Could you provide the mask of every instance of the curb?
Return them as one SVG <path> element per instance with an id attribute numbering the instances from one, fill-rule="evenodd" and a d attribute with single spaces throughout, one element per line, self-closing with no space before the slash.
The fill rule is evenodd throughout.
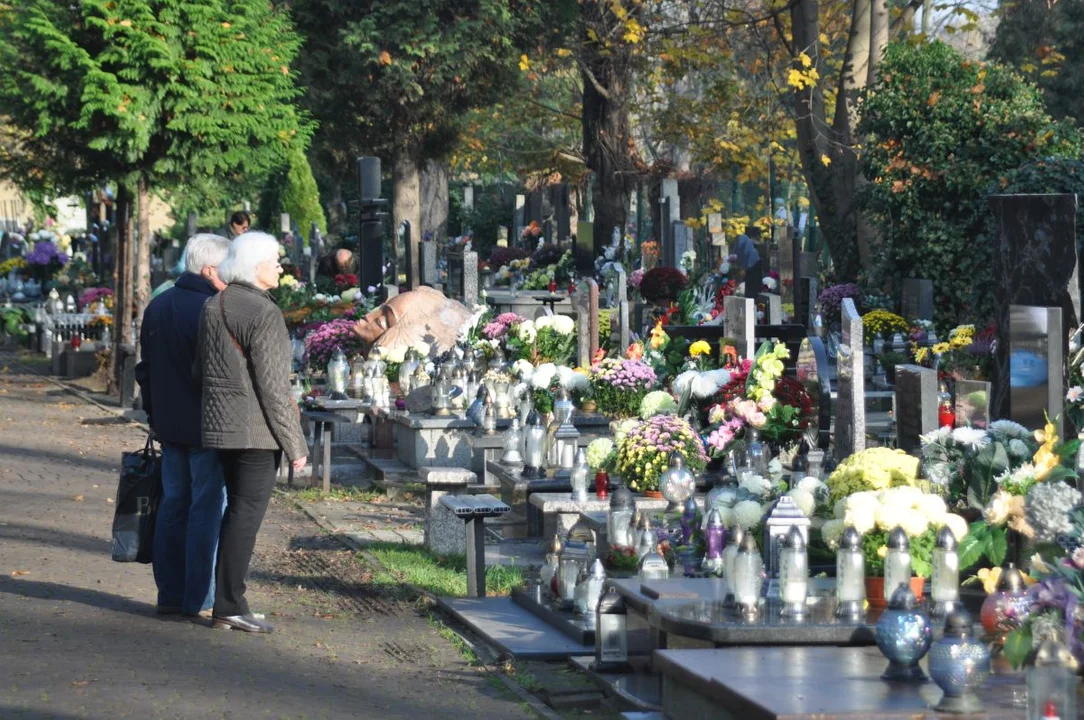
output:
<path id="1" fill-rule="evenodd" d="M 511 678 L 494 667 L 493 663 L 497 658 L 497 653 L 487 645 L 483 647 L 481 643 L 475 642 L 460 632 L 453 630 L 481 661 L 486 674 L 498 678 L 508 690 L 543 718 L 547 720 L 561 720 L 561 716 L 545 705 Z M 335 526 L 313 512 L 307 507 L 279 488 L 275 488 L 275 495 L 288 501 L 291 505 L 314 521 L 319 527 L 338 539 L 351 549 L 360 554 L 372 565 L 392 574 L 378 559 L 366 550 L 365 546 L 357 542 L 347 535 L 338 532 Z M 427 600 L 431 610 L 437 610 L 441 607 L 436 596 L 429 592 L 406 582 L 401 583 L 420 597 Z"/>

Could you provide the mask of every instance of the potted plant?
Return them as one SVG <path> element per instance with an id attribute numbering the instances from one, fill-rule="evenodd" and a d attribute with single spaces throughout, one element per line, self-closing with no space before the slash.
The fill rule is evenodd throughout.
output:
<path id="1" fill-rule="evenodd" d="M 632 490 L 647 493 L 658 493 L 660 474 L 668 468 L 669 459 L 672 452 L 680 452 L 684 457 L 686 467 L 694 474 L 702 473 L 706 467 L 707 459 L 701 438 L 687 421 L 674 415 L 661 414 L 644 421 L 636 421 L 618 443 L 616 466 L 618 472 Z"/>

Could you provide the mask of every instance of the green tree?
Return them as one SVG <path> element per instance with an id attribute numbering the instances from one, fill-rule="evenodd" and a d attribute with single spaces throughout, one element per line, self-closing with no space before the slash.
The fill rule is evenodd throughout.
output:
<path id="1" fill-rule="evenodd" d="M 128 216 L 133 193 L 139 213 L 140 267 L 133 273 L 130 223 L 121 223 L 117 255 L 118 318 L 133 308 L 139 324 L 149 293 L 149 194 L 196 178 L 217 177 L 225 179 L 264 174 L 284 164 L 289 148 L 307 143 L 312 128 L 292 103 L 298 93 L 290 66 L 300 44 L 287 14 L 266 0 L 81 0 L 77 2 L 38 0 L 34 3 L 0 6 L 0 111 L 12 137 L 0 162 L 0 172 L 18 183 L 68 190 L 82 190 L 106 179 L 119 182 L 120 218 Z M 118 322 L 117 343 L 134 340 L 128 322 Z"/>
<path id="2" fill-rule="evenodd" d="M 864 172 L 870 181 L 863 194 L 863 206 L 880 225 L 882 240 L 877 266 L 889 282 L 908 276 L 933 279 L 937 295 L 937 322 L 943 326 L 988 319 L 990 311 L 992 241 L 978 242 L 988 213 L 986 200 L 991 182 L 1008 187 L 1008 174 L 1028 161 L 1045 157 L 1076 157 L 1080 151 L 1080 139 L 1072 126 L 1053 120 L 1045 111 L 1039 90 L 1005 66 L 969 61 L 941 42 L 915 46 L 903 44 L 890 46 L 881 70 L 881 77 L 863 100 L 861 131 L 870 137 L 864 155 Z"/>
<path id="3" fill-rule="evenodd" d="M 291 9 L 306 42 L 299 66 L 304 84 L 310 89 L 304 101 L 321 126 L 316 137 L 317 158 L 321 165 L 330 160 L 337 178 L 356 178 L 354 159 L 359 153 L 391 157 L 393 181 L 393 217 L 396 225 L 408 219 L 413 227 L 412 244 L 420 240 L 420 165 L 425 160 L 444 157 L 453 151 L 463 115 L 471 109 L 492 104 L 515 87 L 517 33 L 536 13 L 536 4 L 522 0 L 414 0 L 405 3 L 382 0 L 294 0 Z M 415 248 L 411 276 L 417 278 L 417 252 Z"/>
<path id="4" fill-rule="evenodd" d="M 322 232 L 327 232 L 327 220 L 320 202 L 319 191 L 307 158 L 301 148 L 296 148 L 290 152 L 288 168 L 271 176 L 261 196 L 258 214 L 260 224 L 265 227 L 276 227 L 280 213 L 288 213 L 292 222 L 296 225 L 301 236 L 310 240 L 311 226 L 315 222 Z"/>

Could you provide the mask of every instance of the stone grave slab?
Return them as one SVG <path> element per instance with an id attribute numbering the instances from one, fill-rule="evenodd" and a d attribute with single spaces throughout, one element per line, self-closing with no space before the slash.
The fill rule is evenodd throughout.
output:
<path id="1" fill-rule="evenodd" d="M 562 660 L 572 655 L 592 655 L 595 647 L 575 642 L 539 618 L 518 605 L 509 597 L 492 598 L 439 598 L 438 602 L 444 610 L 502 651 L 518 659 Z"/>
<path id="2" fill-rule="evenodd" d="M 897 365 L 896 370 L 896 382 L 895 386 L 897 433 L 897 447 L 907 452 L 919 451 L 921 444 L 918 436 L 938 429 L 938 392 L 937 371 L 915 365 Z"/>
<path id="3" fill-rule="evenodd" d="M 471 467 L 472 455 L 469 437 L 476 429 L 475 423 L 469 419 L 452 416 L 448 417 L 431 417 L 401 413 L 394 416 L 397 458 L 406 465 L 415 468 L 439 466 Z"/>
<path id="4" fill-rule="evenodd" d="M 916 320 L 923 320 L 934 321 L 934 286 L 932 280 L 917 278 L 903 278 L 901 286 L 901 309 L 900 314 L 909 322 Z"/>
<path id="5" fill-rule="evenodd" d="M 736 340 L 738 354 L 744 358 L 752 358 L 755 353 L 755 305 L 753 299 L 736 296 L 727 296 L 724 300 L 724 330 L 727 336 Z"/>
<path id="6" fill-rule="evenodd" d="M 842 339 L 838 355 L 838 371 L 837 398 L 835 414 L 835 446 L 837 458 L 841 460 L 865 448 L 865 379 L 863 322 L 852 299 L 846 297 L 842 303 Z"/>

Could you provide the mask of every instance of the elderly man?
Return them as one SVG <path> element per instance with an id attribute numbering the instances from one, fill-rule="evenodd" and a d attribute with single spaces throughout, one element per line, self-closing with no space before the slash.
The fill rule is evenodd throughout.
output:
<path id="1" fill-rule="evenodd" d="M 326 277 L 333 279 L 336 275 L 343 274 L 358 274 L 357 261 L 352 251 L 345 248 L 341 248 L 319 259 L 317 267 L 317 274 Z"/>
<path id="2" fill-rule="evenodd" d="M 201 390 L 193 376 L 201 312 L 206 301 L 226 286 L 217 274 L 217 266 L 225 259 L 231 242 L 220 236 L 201 233 L 190 238 L 185 249 L 185 271 L 172 287 L 151 301 L 145 312 L 140 336 L 141 361 L 135 368 L 150 426 L 162 445 L 163 496 L 158 511 L 154 538 L 153 569 L 158 590 L 157 609 L 159 613 L 209 616 L 214 598 L 215 558 L 226 499 L 224 475 L 217 451 L 201 448 Z"/>

